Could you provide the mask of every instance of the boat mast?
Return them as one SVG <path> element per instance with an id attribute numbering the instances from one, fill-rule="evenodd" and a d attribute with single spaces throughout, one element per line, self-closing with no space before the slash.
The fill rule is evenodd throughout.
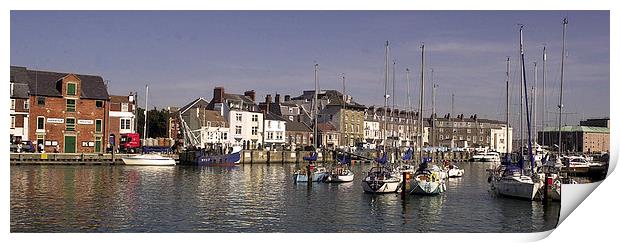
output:
<path id="1" fill-rule="evenodd" d="M 318 98 L 318 68 L 319 64 L 315 62 L 314 69 L 315 84 L 314 101 L 313 117 L 314 123 L 313 129 L 314 143 L 315 149 L 318 149 L 318 136 L 317 129 L 318 123 L 317 119 L 318 107 L 318 102 L 317 104 Z"/>
<path id="2" fill-rule="evenodd" d="M 564 71 L 565 49 L 565 44 L 566 28 L 568 23 L 567 18 L 564 18 L 563 21 L 562 47 L 561 65 L 560 82 L 560 88 L 559 103 L 558 107 L 559 107 L 558 130 L 558 159 L 562 152 L 562 144 L 561 140 L 562 136 L 561 128 L 563 101 L 563 93 Z"/>
<path id="3" fill-rule="evenodd" d="M 389 41 L 386 41 L 385 48 L 385 68 L 384 97 L 383 118 L 383 129 L 382 136 L 383 134 L 383 139 L 384 151 L 387 144 L 387 119 L 386 121 L 388 101 L 389 96 L 387 92 L 388 89 L 387 84 L 388 86 L 389 74 L 389 62 L 388 64 L 389 56 Z"/>
<path id="4" fill-rule="evenodd" d="M 423 144 L 423 109 L 424 87 L 424 44 L 422 44 L 421 49 L 421 82 L 420 97 L 419 112 L 418 116 L 419 124 L 419 147 L 420 159 L 423 163 L 423 150 L 422 152 Z"/>
<path id="5" fill-rule="evenodd" d="M 143 139 L 143 144 L 145 140 L 146 140 L 147 136 L 147 124 L 148 106 L 148 85 L 147 83 L 146 88 L 145 103 L 144 118 L 144 122 Z"/>
<path id="6" fill-rule="evenodd" d="M 546 94 L 545 90 L 546 84 L 546 63 L 547 59 L 546 50 L 546 46 L 544 46 L 543 49 L 543 55 L 542 60 L 543 58 L 542 73 L 543 71 L 542 80 L 542 101 L 543 105 L 542 120 L 542 128 L 543 134 L 541 143 L 542 143 L 543 147 L 545 143 L 545 133 L 546 113 Z"/>
<path id="7" fill-rule="evenodd" d="M 533 118 L 533 132 L 534 136 L 533 141 L 534 139 L 534 145 L 537 145 L 537 121 L 536 117 L 537 117 L 536 111 L 537 97 L 537 89 L 538 75 L 538 71 L 537 62 L 534 62 L 534 83 L 532 93 L 533 97 L 532 98 L 532 106 L 533 112 L 532 110 Z"/>
<path id="8" fill-rule="evenodd" d="M 434 69 L 431 68 L 432 96 L 432 102 L 431 121 L 431 146 L 433 159 L 434 159 L 435 145 L 435 96 L 436 86 L 434 78 Z"/>
<path id="9" fill-rule="evenodd" d="M 510 106 L 509 99 L 509 83 L 510 75 L 509 77 L 510 69 L 510 57 L 507 57 L 506 62 L 506 128 L 505 137 L 506 145 L 506 149 L 505 153 L 507 158 L 509 155 L 509 147 L 508 149 L 509 141 L 509 126 L 510 128 L 509 117 L 510 112 L 509 108 Z"/>
<path id="10" fill-rule="evenodd" d="M 410 69 L 406 67 L 405 72 L 406 70 L 407 90 L 407 113 L 408 115 L 406 116 L 408 121 L 407 126 L 408 124 L 408 134 L 409 146 L 411 146 L 411 134 L 413 134 L 413 132 L 411 124 L 413 124 L 413 111 L 411 106 L 410 91 L 410 80 L 409 75 Z"/>
<path id="11" fill-rule="evenodd" d="M 391 116 L 393 120 L 395 116 L 394 115 L 396 99 L 395 98 L 395 68 L 396 64 L 395 60 L 393 60 L 392 64 L 392 103 Z M 398 137 L 395 135 L 396 131 L 396 126 L 394 125 L 398 124 L 396 121 L 392 120 L 392 127 L 391 131 L 392 139 L 392 147 L 395 148 L 396 146 L 396 142 L 395 138 Z M 396 114 L 397 118 L 399 114 Z M 391 158 L 394 159 L 394 158 L 395 157 Z"/>
<path id="12" fill-rule="evenodd" d="M 525 92 L 524 96 L 526 104 L 525 103 L 527 125 L 528 139 L 528 158 L 530 162 L 531 169 L 531 173 L 534 173 L 534 158 L 532 154 L 531 132 L 530 113 L 529 114 L 528 97 L 527 92 Z M 524 57 L 523 38 L 523 34 L 522 32 L 523 26 L 521 26 L 520 31 L 520 38 L 521 72 L 521 76 L 523 81 L 522 84 L 525 90 L 527 90 L 527 85 L 525 75 L 526 73 Z"/>
<path id="13" fill-rule="evenodd" d="M 523 101 L 524 89 L 523 84 L 524 80 L 524 76 L 523 72 L 521 72 L 520 81 L 520 111 L 519 116 L 520 114 L 519 123 L 519 152 L 522 158 L 524 156 L 523 147 L 524 149 L 523 142 Z M 522 31 L 523 25 L 521 25 L 519 30 L 520 38 L 519 54 L 521 55 L 523 54 L 522 43 Z M 519 61 L 520 69 L 523 70 L 524 65 L 522 60 Z"/>

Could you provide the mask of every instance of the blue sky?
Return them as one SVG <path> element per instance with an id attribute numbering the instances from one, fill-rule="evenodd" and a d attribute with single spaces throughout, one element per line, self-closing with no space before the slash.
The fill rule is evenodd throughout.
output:
<path id="1" fill-rule="evenodd" d="M 502 120 L 505 113 L 505 58 L 510 55 L 513 62 L 511 74 L 516 78 L 518 46 L 518 24 L 524 24 L 526 63 L 529 84 L 533 83 L 533 61 L 539 62 L 539 87 L 542 83 L 541 55 L 543 43 L 548 47 L 547 78 L 547 105 L 549 112 L 556 112 L 558 102 L 562 17 L 569 17 L 565 82 L 565 111 L 578 114 L 567 116 L 570 123 L 582 118 L 609 116 L 609 51 L 609 11 L 11 11 L 11 64 L 35 69 L 100 75 L 110 82 L 110 94 L 126 94 L 130 91 L 144 92 L 145 83 L 150 85 L 149 107 L 181 106 L 197 97 L 211 98 L 214 86 L 223 85 L 228 92 L 239 93 L 251 89 L 255 89 L 260 100 L 268 93 L 299 95 L 303 89 L 313 89 L 313 61 L 320 63 L 320 87 L 327 89 L 341 89 L 340 73 L 346 73 L 347 90 L 358 102 L 368 105 L 383 105 L 384 42 L 391 41 L 392 59 L 396 60 L 396 101 L 402 108 L 406 100 L 405 67 L 411 68 L 412 101 L 417 107 L 420 75 L 420 43 L 425 42 L 427 53 L 427 76 L 425 108 L 430 111 L 430 68 L 434 68 L 437 84 L 436 109 L 440 115 L 450 112 L 451 94 L 455 94 L 455 112 Z M 518 98 L 514 95 L 512 111 L 518 108 Z M 518 93 L 519 87 L 513 81 L 512 94 Z M 537 100 L 542 108 L 542 94 Z"/>

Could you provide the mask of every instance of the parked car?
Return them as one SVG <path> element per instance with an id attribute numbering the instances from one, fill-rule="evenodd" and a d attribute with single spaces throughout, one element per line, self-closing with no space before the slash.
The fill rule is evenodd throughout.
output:
<path id="1" fill-rule="evenodd" d="M 32 143 L 31 141 L 22 141 L 20 142 L 22 146 L 21 148 L 21 152 L 26 152 L 31 153 L 35 152 L 35 148 L 36 148 Z M 10 151 L 13 152 L 17 152 L 18 144 L 20 143 L 14 143 L 10 145 Z"/>

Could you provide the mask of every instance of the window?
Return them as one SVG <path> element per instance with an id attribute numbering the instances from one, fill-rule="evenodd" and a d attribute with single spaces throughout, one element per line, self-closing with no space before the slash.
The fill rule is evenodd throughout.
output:
<path id="1" fill-rule="evenodd" d="M 75 118 L 67 118 L 66 121 L 66 131 L 75 131 Z"/>
<path id="2" fill-rule="evenodd" d="M 278 140 L 282 140 L 283 138 L 282 132 L 277 132 L 276 135 L 276 139 Z"/>
<path id="3" fill-rule="evenodd" d="M 16 117 L 15 116 L 11 116 L 11 127 L 9 128 L 15 128 L 15 121 Z"/>
<path id="4" fill-rule="evenodd" d="M 258 120 L 258 115 L 254 114 L 256 115 L 252 115 L 252 120 L 253 122 L 257 122 Z"/>
<path id="5" fill-rule="evenodd" d="M 257 126 L 253 126 L 252 129 L 252 135 L 257 135 L 258 133 L 258 127 Z"/>
<path id="6" fill-rule="evenodd" d="M 25 100 L 24 103 L 24 109 L 27 110 L 29 109 L 29 100 Z"/>
<path id="7" fill-rule="evenodd" d="M 470 134 L 471 133 L 471 129 L 467 129 L 467 133 Z"/>
<path id="8" fill-rule="evenodd" d="M 131 129 L 131 124 L 130 119 L 121 119 L 120 122 L 120 129 L 123 130 L 127 130 Z"/>
<path id="9" fill-rule="evenodd" d="M 45 97 L 37 97 L 37 105 L 45 105 Z"/>
<path id="10" fill-rule="evenodd" d="M 16 103 L 14 99 L 9 100 L 11 101 L 11 108 L 9 109 L 14 110 L 15 109 L 15 105 Z"/>
<path id="11" fill-rule="evenodd" d="M 267 135 L 267 139 L 272 140 L 273 138 L 273 132 L 268 132 Z"/>
<path id="12" fill-rule="evenodd" d="M 67 99 L 66 102 L 66 111 L 69 112 L 75 112 L 76 110 L 76 103 L 74 99 Z"/>
<path id="13" fill-rule="evenodd" d="M 227 133 L 223 132 L 225 133 L 222 133 L 222 138 L 223 140 L 227 140 Z"/>
<path id="14" fill-rule="evenodd" d="M 267 123 L 267 127 L 271 128 L 271 121 L 268 121 Z"/>
<path id="15" fill-rule="evenodd" d="M 101 119 L 97 119 L 96 121 L 95 119 L 95 132 L 97 133 L 101 133 L 102 131 L 102 121 Z"/>
<path id="16" fill-rule="evenodd" d="M 41 129 L 41 130 L 45 129 L 45 117 L 40 116 L 38 117 L 37 118 L 37 130 Z"/>
<path id="17" fill-rule="evenodd" d="M 97 100 L 96 103 L 96 108 L 102 108 L 103 106 L 103 101 L 99 100 Z M 122 111 L 126 111 L 128 110 L 124 110 Z M 125 102 L 124 104 L 126 104 Z"/>
<path id="18" fill-rule="evenodd" d="M 10 96 L 13 96 L 13 92 L 14 86 L 13 82 L 14 76 L 11 76 L 10 85 Z"/>
<path id="19" fill-rule="evenodd" d="M 123 112 L 127 112 L 129 107 L 129 104 L 127 103 L 121 103 L 121 111 Z"/>
<path id="20" fill-rule="evenodd" d="M 241 130 L 242 130 L 241 126 L 237 126 L 235 127 L 236 129 L 236 133 L 234 134 L 240 135 L 241 134 Z"/>
<path id="21" fill-rule="evenodd" d="M 67 95 L 70 95 L 75 96 L 76 94 L 76 84 L 74 83 L 67 83 Z"/>
<path id="22" fill-rule="evenodd" d="M 241 122 L 242 120 L 242 114 L 240 113 L 236 113 L 236 121 L 237 121 Z M 238 134 L 240 134 L 239 132 Z"/>
<path id="23" fill-rule="evenodd" d="M 442 140 L 443 140 L 443 135 L 439 135 L 439 139 Z"/>

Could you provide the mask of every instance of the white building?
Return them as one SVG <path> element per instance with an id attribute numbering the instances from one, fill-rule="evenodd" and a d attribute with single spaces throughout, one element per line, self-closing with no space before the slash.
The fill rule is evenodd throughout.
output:
<path id="1" fill-rule="evenodd" d="M 501 153 L 508 153 L 512 152 L 512 128 L 508 128 L 508 139 L 506 139 L 506 126 L 502 124 L 501 128 L 495 128 L 491 129 L 491 140 L 490 149 Z"/>
<path id="2" fill-rule="evenodd" d="M 209 103 L 203 98 L 198 98 L 187 105 L 179 109 L 178 113 L 181 123 L 179 127 L 188 130 L 184 132 L 184 135 L 189 137 L 184 138 L 188 145 L 193 145 L 197 147 L 211 149 L 228 148 L 231 144 L 231 140 L 229 136 L 229 129 L 227 121 L 216 111 L 208 110 Z"/>
<path id="3" fill-rule="evenodd" d="M 282 149 L 285 142 L 286 120 L 278 116 L 274 115 L 270 113 L 266 113 L 264 117 L 264 147 L 272 150 L 275 149 Z"/>
<path id="4" fill-rule="evenodd" d="M 20 141 L 18 140 L 25 141 L 29 140 L 28 134 L 29 126 L 29 99 L 28 88 L 27 84 L 21 83 L 15 83 L 13 73 L 10 82 L 10 132 L 11 142 Z"/>
<path id="5" fill-rule="evenodd" d="M 381 138 L 381 134 L 380 123 L 378 120 L 374 119 L 365 119 L 364 122 L 364 137 L 366 148 L 371 149 L 375 149 L 378 142 Z"/>
<path id="6" fill-rule="evenodd" d="M 215 87 L 213 98 L 207 108 L 216 111 L 228 121 L 230 132 L 228 136 L 233 146 L 240 146 L 245 149 L 258 149 L 264 147 L 263 140 L 263 113 L 259 111 L 258 107 L 255 103 L 255 91 L 247 91 L 242 95 L 225 93 L 223 87 Z"/>

